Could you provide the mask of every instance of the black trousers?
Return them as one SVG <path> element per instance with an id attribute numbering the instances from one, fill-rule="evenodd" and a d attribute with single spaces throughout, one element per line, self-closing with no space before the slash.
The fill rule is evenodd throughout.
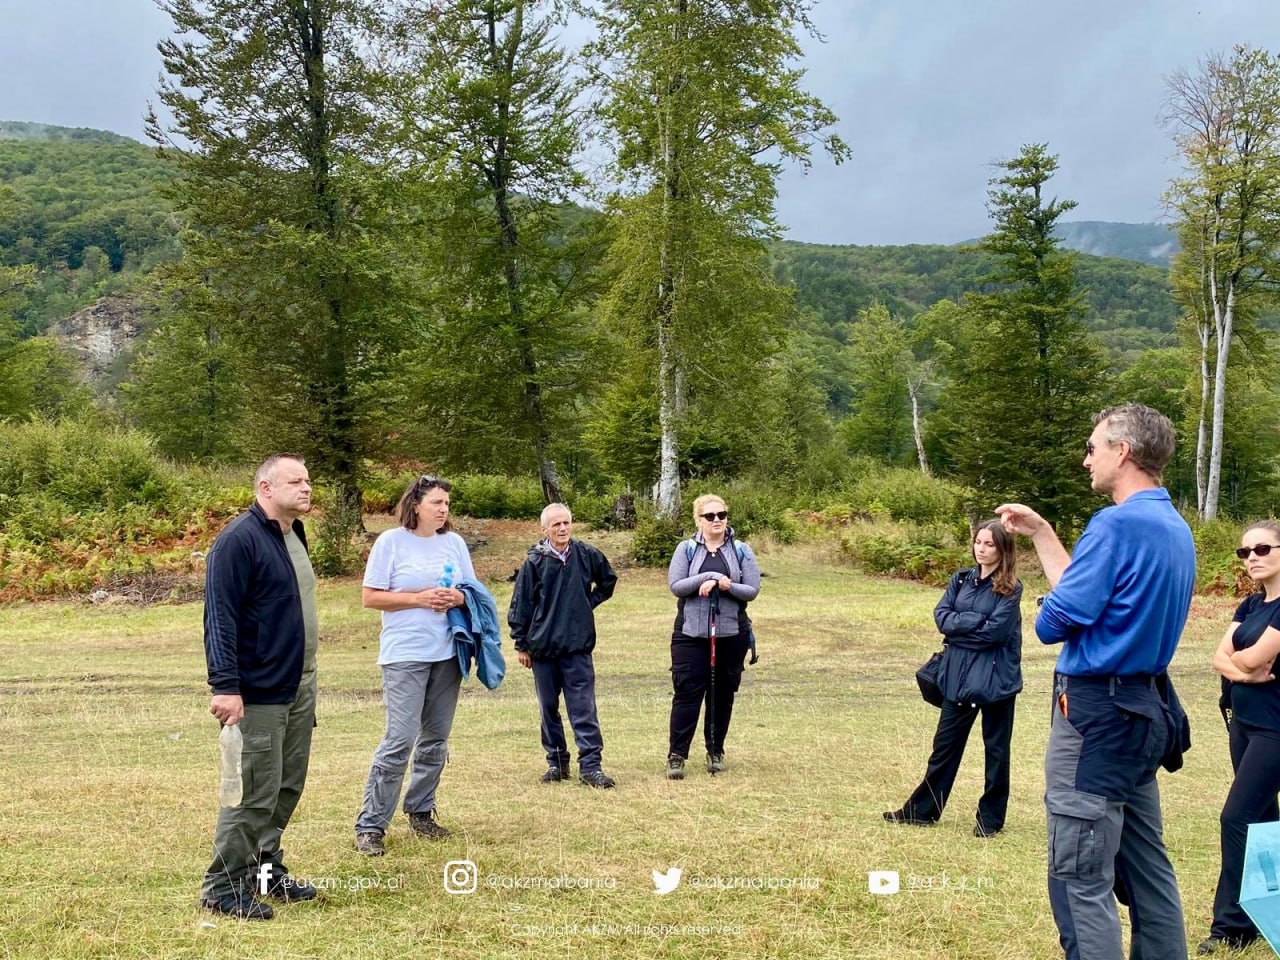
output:
<path id="1" fill-rule="evenodd" d="M 1234 718 L 1230 726 L 1230 754 L 1235 775 L 1221 813 L 1221 870 L 1215 897 L 1211 935 L 1227 938 L 1254 939 L 1259 935 L 1257 929 L 1239 903 L 1249 824 L 1280 820 L 1277 794 L 1280 790 L 1280 732 L 1253 726 Z"/>
<path id="2" fill-rule="evenodd" d="M 577 748 L 580 772 L 600 771 L 603 745 L 601 729 L 598 721 L 595 696 L 595 678 L 592 653 L 577 653 L 549 659 L 533 658 L 532 669 L 541 718 L 541 739 L 549 765 L 568 768 L 570 760 L 559 704 L 562 693 Z"/>
<path id="3" fill-rule="evenodd" d="M 1011 740 L 1013 727 L 1015 696 L 995 703 L 978 706 L 945 702 L 942 707 L 925 776 L 902 809 L 911 818 L 934 821 L 940 818 L 957 776 L 970 731 L 979 713 L 982 717 L 982 731 L 985 748 L 985 790 L 978 804 L 977 821 L 989 833 L 1004 827 L 1010 790 Z"/>
<path id="4" fill-rule="evenodd" d="M 704 741 L 708 753 L 723 754 L 725 738 L 731 721 L 735 695 L 741 681 L 748 644 L 746 634 L 716 637 L 715 700 L 711 703 L 709 689 L 711 676 L 709 638 L 692 638 L 678 634 L 673 636 L 671 648 L 673 695 L 670 719 L 669 756 L 687 758 L 704 700 L 708 703 L 703 725 Z"/>

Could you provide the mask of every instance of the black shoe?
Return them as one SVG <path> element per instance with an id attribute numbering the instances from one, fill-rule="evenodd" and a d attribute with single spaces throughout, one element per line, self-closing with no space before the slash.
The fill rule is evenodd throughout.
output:
<path id="1" fill-rule="evenodd" d="M 449 837 L 451 832 L 437 822 L 434 817 L 434 809 L 425 812 L 409 814 L 409 823 L 411 831 L 418 836 L 433 840 L 439 840 Z"/>
<path id="2" fill-rule="evenodd" d="M 685 758 L 673 755 L 668 758 L 666 770 L 666 778 L 669 780 L 683 780 L 685 776 Z"/>
<path id="3" fill-rule="evenodd" d="M 1215 935 L 1211 935 L 1197 946 L 1196 955 L 1209 955 L 1224 950 L 1243 950 L 1252 944 L 1257 938 L 1241 936 L 1236 937 Z"/>
<path id="4" fill-rule="evenodd" d="M 565 781 L 571 779 L 570 769 L 566 766 L 551 765 L 541 777 L 539 782 L 546 783 L 553 783 Z"/>
<path id="5" fill-rule="evenodd" d="M 270 920 L 274 916 L 273 907 L 258 900 L 250 893 L 242 891 L 237 893 L 229 893 L 217 898 L 203 898 L 200 904 L 202 908 L 221 915 L 247 920 Z"/>
<path id="6" fill-rule="evenodd" d="M 606 775 L 600 770 L 591 770 L 587 771 L 580 771 L 579 779 L 581 783 L 596 788 L 608 789 L 615 787 L 615 781 Z"/>
<path id="7" fill-rule="evenodd" d="M 355 848 L 358 853 L 368 856 L 382 856 L 386 853 L 383 834 L 371 832 L 363 832 L 356 835 Z"/>
<path id="8" fill-rule="evenodd" d="M 1000 833 L 1002 828 L 992 829 L 987 829 L 980 821 L 974 825 L 973 836 L 980 838 L 988 838 L 993 837 Z"/>
<path id="9" fill-rule="evenodd" d="M 719 754 L 707 753 L 707 772 L 712 775 L 726 771 L 726 766 L 723 753 Z"/>
<path id="10" fill-rule="evenodd" d="M 294 881 L 287 872 L 277 876 L 273 875 L 267 886 L 267 895 L 273 898 L 287 902 L 299 902 L 317 899 L 317 889 L 309 883 Z"/>
<path id="11" fill-rule="evenodd" d="M 922 819 L 911 816 L 903 810 L 899 809 L 894 811 L 887 811 L 882 814 L 884 820 L 893 824 L 927 827 L 934 825 L 934 821 Z"/>

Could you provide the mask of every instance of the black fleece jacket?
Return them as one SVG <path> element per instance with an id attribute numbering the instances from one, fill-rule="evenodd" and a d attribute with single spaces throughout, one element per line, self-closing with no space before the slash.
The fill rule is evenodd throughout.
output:
<path id="1" fill-rule="evenodd" d="M 221 532 L 207 556 L 204 626 L 204 638 L 209 684 L 214 694 L 239 694 L 247 704 L 282 704 L 294 701 L 300 684 L 305 646 L 305 632 L 299 585 L 280 527 L 255 503 L 250 510 L 236 518 Z M 302 522 L 295 519 L 291 529 L 307 546 Z"/>
<path id="2" fill-rule="evenodd" d="M 612 596 L 618 578 L 603 553 L 591 545 L 571 539 L 566 559 L 562 562 L 545 539 L 532 547 L 517 576 L 508 615 L 515 650 L 528 653 L 538 660 L 592 651 L 596 641 L 594 609 Z"/>

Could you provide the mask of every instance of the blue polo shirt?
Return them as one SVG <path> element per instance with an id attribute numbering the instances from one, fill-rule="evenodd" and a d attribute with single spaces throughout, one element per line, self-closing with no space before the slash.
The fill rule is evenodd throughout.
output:
<path id="1" fill-rule="evenodd" d="M 1164 670 L 1172 658 L 1187 618 L 1195 580 L 1195 550 L 1190 528 L 1174 508 L 1164 487 L 1135 492 L 1123 503 L 1096 512 L 1073 550 L 1071 561 L 1056 587 L 1045 599 L 1036 621 L 1036 633 L 1044 644 L 1063 643 L 1056 670 L 1070 676 L 1155 674 Z"/>

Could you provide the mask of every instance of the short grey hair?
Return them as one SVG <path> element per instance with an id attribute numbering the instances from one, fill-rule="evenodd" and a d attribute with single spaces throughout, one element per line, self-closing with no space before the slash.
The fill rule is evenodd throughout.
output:
<path id="1" fill-rule="evenodd" d="M 1173 457 L 1175 450 L 1175 433 L 1171 421 L 1158 411 L 1136 402 L 1107 408 L 1095 416 L 1094 425 L 1106 422 L 1105 435 L 1110 444 L 1125 442 L 1129 444 L 1131 457 L 1137 466 L 1158 483 L 1161 479 L 1163 470 Z"/>
<path id="2" fill-rule="evenodd" d="M 543 508 L 540 517 L 540 525 L 546 527 L 549 516 L 553 511 L 562 510 L 568 514 L 572 522 L 572 513 L 568 506 L 563 503 L 555 502 L 547 505 Z"/>
<path id="3" fill-rule="evenodd" d="M 254 487 L 264 481 L 272 482 L 277 464 L 282 460 L 293 460 L 305 465 L 305 461 L 302 455 L 291 453 L 276 453 L 267 457 L 257 468 L 254 478 Z"/>

